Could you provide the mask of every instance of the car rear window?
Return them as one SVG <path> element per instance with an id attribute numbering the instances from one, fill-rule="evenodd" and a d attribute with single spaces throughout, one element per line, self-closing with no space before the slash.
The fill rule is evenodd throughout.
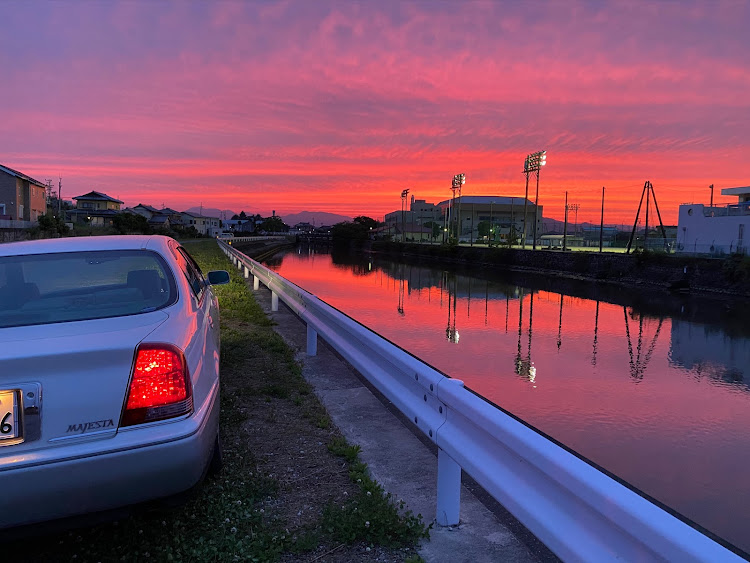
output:
<path id="1" fill-rule="evenodd" d="M 77 252 L 0 257 L 0 328 L 18 326 L 87 320 L 138 314 L 160 309 L 176 301 L 175 282 L 163 258 L 152 251 L 140 250 Z"/>

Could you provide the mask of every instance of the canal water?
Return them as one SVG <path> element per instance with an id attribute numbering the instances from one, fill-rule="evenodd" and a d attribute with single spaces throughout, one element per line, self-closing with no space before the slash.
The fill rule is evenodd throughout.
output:
<path id="1" fill-rule="evenodd" d="M 267 264 L 282 275 L 448 375 L 463 380 L 467 387 L 654 499 L 743 550 L 750 552 L 750 482 L 743 477 L 750 451 L 750 308 L 743 302 L 656 293 L 541 276 L 495 273 L 470 273 L 394 262 L 374 256 L 340 257 L 302 247 L 272 258 Z"/>

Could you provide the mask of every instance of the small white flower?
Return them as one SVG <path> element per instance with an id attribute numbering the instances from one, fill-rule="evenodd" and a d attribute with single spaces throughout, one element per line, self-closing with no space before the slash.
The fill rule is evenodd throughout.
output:
<path id="1" fill-rule="evenodd" d="M 370 524 L 370 522 L 368 521 L 365 522 L 365 527 L 368 528 L 369 528 Z"/>
<path id="2" fill-rule="evenodd" d="M 372 496 L 371 492 L 369 491 L 367 491 L 367 496 L 369 496 L 367 497 Z"/>
<path id="3" fill-rule="evenodd" d="M 230 533 L 234 533 L 233 534 L 237 532 L 237 528 L 236 527 L 232 527 L 230 531 L 232 532 Z"/>
<path id="4" fill-rule="evenodd" d="M 230 519 L 229 518 L 225 518 L 225 523 L 229 523 L 230 521 Z"/>

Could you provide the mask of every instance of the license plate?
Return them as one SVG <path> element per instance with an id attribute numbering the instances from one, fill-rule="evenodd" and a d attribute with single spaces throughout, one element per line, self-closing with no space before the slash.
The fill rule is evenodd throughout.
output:
<path id="1" fill-rule="evenodd" d="M 21 436 L 19 432 L 20 423 L 18 390 L 0 390 L 0 443 L 7 440 L 17 441 Z"/>

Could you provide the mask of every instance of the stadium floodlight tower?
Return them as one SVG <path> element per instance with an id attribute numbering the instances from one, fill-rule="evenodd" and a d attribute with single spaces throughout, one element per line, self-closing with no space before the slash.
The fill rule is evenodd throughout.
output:
<path id="1" fill-rule="evenodd" d="M 528 154 L 524 163 L 524 173 L 526 176 L 526 187 L 524 204 L 523 227 L 523 233 L 522 248 L 525 248 L 527 233 L 527 218 L 526 214 L 528 199 L 528 194 L 529 174 L 536 173 L 535 218 L 533 232 L 533 249 L 536 249 L 537 235 L 538 209 L 539 179 L 541 168 L 546 165 L 546 150 Z"/>
<path id="2" fill-rule="evenodd" d="M 461 173 L 453 176 L 451 189 L 453 193 L 453 199 L 451 207 L 451 212 L 455 217 L 455 235 L 458 242 L 460 233 L 460 205 L 461 189 L 465 182 L 465 173 Z M 458 192 L 459 202 L 459 210 L 457 214 L 455 210 L 456 192 Z"/>

